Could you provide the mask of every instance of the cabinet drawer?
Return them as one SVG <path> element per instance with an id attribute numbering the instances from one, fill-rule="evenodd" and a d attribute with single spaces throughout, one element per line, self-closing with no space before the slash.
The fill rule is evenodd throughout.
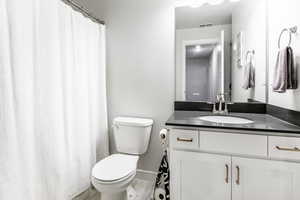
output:
<path id="1" fill-rule="evenodd" d="M 269 137 L 269 154 L 270 158 L 280 159 L 287 160 L 296 160 L 300 161 L 300 138 L 281 137 L 277 137 L 273 136 L 271 137 Z"/>
<path id="2" fill-rule="evenodd" d="M 199 147 L 199 135 L 197 130 L 187 130 L 177 129 L 173 129 L 171 132 L 170 138 L 171 146 L 172 148 L 183 149 L 198 149 Z"/>
<path id="3" fill-rule="evenodd" d="M 267 157 L 267 151 L 268 147 L 267 142 L 267 136 L 248 135 L 244 134 L 240 134 L 222 133 L 216 132 L 200 131 L 200 149 L 204 151 L 209 151 L 214 152 L 234 154 L 243 155 L 257 156 L 262 157 Z"/>

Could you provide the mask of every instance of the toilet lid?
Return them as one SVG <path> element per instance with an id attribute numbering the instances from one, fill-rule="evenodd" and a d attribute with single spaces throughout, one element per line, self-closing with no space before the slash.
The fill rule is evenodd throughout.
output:
<path id="1" fill-rule="evenodd" d="M 138 156 L 128 155 L 118 154 L 114 154 L 102 160 L 95 165 L 92 171 L 92 176 L 95 178 L 99 180 L 106 181 L 115 181 L 123 178 L 129 175 L 135 171 L 137 166 Z"/>

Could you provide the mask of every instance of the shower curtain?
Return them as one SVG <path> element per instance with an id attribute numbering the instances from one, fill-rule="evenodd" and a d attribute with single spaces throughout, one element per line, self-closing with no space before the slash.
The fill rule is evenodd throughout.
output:
<path id="1" fill-rule="evenodd" d="M 61 200 L 70 199 L 90 187 L 90 176 L 91 170 L 97 159 L 101 159 L 108 154 L 108 147 L 105 73 L 105 27 L 91 21 L 59 0 L 0 0 L 0 200 Z"/>

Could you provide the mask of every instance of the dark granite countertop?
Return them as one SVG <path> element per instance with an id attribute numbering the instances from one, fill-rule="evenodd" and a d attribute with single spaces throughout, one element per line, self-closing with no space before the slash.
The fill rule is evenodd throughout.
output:
<path id="1" fill-rule="evenodd" d="M 255 123 L 247 124 L 234 124 L 214 123 L 203 121 L 198 117 L 214 115 L 210 112 L 196 111 L 175 111 L 171 117 L 170 117 L 166 123 L 167 126 L 172 126 L 195 127 L 202 128 L 223 129 L 238 130 L 257 131 L 266 132 L 266 134 L 271 132 L 276 133 L 282 133 L 300 134 L 300 126 L 294 125 L 282 120 L 267 114 L 238 113 L 229 113 L 229 116 L 233 116 L 245 118 L 253 121 Z"/>

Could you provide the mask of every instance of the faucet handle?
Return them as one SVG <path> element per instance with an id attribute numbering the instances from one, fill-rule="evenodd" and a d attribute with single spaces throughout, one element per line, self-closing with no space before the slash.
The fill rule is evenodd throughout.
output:
<path id="1" fill-rule="evenodd" d="M 224 95 L 225 94 L 221 93 L 217 95 L 217 101 L 220 102 L 225 100 Z"/>
<path id="2" fill-rule="evenodd" d="M 226 92 L 224 93 L 219 93 L 217 96 L 218 101 L 221 101 L 225 102 L 226 101 L 226 97 L 230 94 Z"/>
<path id="3" fill-rule="evenodd" d="M 214 114 L 217 113 L 216 104 L 215 102 L 206 102 L 207 104 L 212 105 L 213 105 L 213 110 L 212 111 Z"/>
<path id="4" fill-rule="evenodd" d="M 225 109 L 224 110 L 225 114 L 228 114 L 229 110 L 228 112 L 228 105 L 232 105 L 235 103 L 233 102 L 225 102 Z"/>
<path id="5" fill-rule="evenodd" d="M 218 102 L 220 102 L 222 97 L 222 96 L 221 92 L 220 94 L 217 94 L 216 98 Z"/>

